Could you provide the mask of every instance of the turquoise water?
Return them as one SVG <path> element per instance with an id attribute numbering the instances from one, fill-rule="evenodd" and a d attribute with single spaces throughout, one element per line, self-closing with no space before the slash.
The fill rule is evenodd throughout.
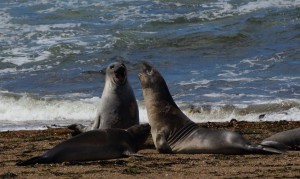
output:
<path id="1" fill-rule="evenodd" d="M 159 69 L 165 78 L 176 102 L 188 113 L 190 108 L 200 108 L 201 114 L 188 114 L 194 121 L 227 121 L 233 118 L 255 121 L 262 120 L 300 120 L 300 1 L 271 0 L 253 1 L 228 0 L 188 1 L 112 0 L 108 1 L 90 0 L 79 1 L 75 0 L 57 1 L 44 0 L 40 1 L 28 0 L 19 1 L 1 0 L 0 5 L 0 117 L 2 123 L 1 130 L 8 130 L 31 127 L 38 128 L 47 124 L 64 124 L 80 120 L 88 121 L 93 118 L 104 84 L 104 77 L 101 71 L 112 62 L 121 60 L 125 62 L 129 70 L 129 79 L 140 105 L 141 121 L 147 121 L 140 85 L 137 76 L 142 61 L 148 61 Z M 259 118 L 263 113 L 265 118 Z"/>

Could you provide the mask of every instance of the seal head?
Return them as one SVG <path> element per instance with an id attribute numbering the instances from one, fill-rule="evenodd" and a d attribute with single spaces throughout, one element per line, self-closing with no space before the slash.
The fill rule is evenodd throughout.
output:
<path id="1" fill-rule="evenodd" d="M 147 96 L 144 101 L 149 101 L 148 99 L 161 101 L 162 100 L 179 109 L 175 102 L 174 101 L 170 93 L 167 85 L 164 79 L 160 73 L 159 72 L 159 71 L 152 67 L 149 63 L 145 62 L 143 64 L 142 72 L 138 74 L 143 91 L 144 96 Z"/>
<path id="2" fill-rule="evenodd" d="M 117 85 L 124 85 L 127 81 L 127 71 L 126 66 L 122 63 L 120 63 L 116 62 L 109 65 L 106 70 L 106 77 L 112 79 L 106 79 L 106 81 L 111 81 Z"/>

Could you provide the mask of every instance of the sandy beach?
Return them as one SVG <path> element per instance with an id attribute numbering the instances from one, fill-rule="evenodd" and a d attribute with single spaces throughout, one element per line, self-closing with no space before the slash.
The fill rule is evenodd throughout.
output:
<path id="1" fill-rule="evenodd" d="M 71 131 L 65 128 L 47 129 L 48 130 L 16 131 L 0 132 L 0 179 L 9 178 L 247 178 L 300 178 L 300 151 L 290 151 L 286 153 L 278 155 L 228 155 L 196 154 L 192 155 L 184 154 L 159 154 L 154 148 L 150 134 L 147 141 L 143 147 L 139 152 L 144 157 L 134 157 L 102 161 L 97 161 L 82 163 L 72 163 L 52 164 L 46 165 L 42 164 L 38 164 L 31 166 L 20 167 L 15 165 L 16 162 L 40 155 L 62 141 L 71 137 Z M 300 127 L 300 121 L 293 122 L 282 121 L 278 122 L 243 122 L 209 123 L 201 123 L 200 126 L 209 128 L 220 129 L 225 129 L 239 132 L 252 142 L 258 142 L 274 133 L 293 128 Z"/>

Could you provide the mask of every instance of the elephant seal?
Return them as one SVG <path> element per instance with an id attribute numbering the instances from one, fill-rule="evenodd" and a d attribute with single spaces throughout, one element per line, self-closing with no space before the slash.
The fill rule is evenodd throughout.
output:
<path id="1" fill-rule="evenodd" d="M 265 139 L 260 143 L 263 144 L 261 145 L 268 146 L 279 149 L 294 150 L 300 150 L 300 128 L 296 128 L 294 129 L 285 131 L 277 133 Z"/>
<path id="2" fill-rule="evenodd" d="M 74 162 L 80 162 L 111 159 L 126 157 L 131 155 L 135 155 L 139 148 L 146 140 L 149 136 L 150 128 L 149 124 L 143 124 L 139 125 L 135 125 L 127 129 L 101 129 L 89 131 L 85 132 L 67 140 L 59 144 L 45 153 L 41 156 L 35 157 L 25 161 L 19 162 L 16 165 L 20 166 L 31 165 L 38 163 L 42 164 L 51 163 Z"/>
<path id="3" fill-rule="evenodd" d="M 197 153 L 220 154 L 243 154 L 260 153 L 264 154 L 273 153 L 282 153 L 282 151 L 269 147 L 265 147 L 261 145 L 256 145 L 252 144 L 239 134 L 234 132 L 222 130 L 212 130 L 204 128 L 200 128 L 197 124 L 191 121 L 179 108 L 174 101 L 168 89 L 166 82 L 157 70 L 147 63 L 144 63 L 142 72 L 139 75 L 148 116 L 150 127 L 151 125 L 151 132 L 154 144 L 157 150 L 161 153 Z"/>
<path id="4" fill-rule="evenodd" d="M 134 125 L 139 124 L 139 114 L 137 102 L 133 91 L 131 87 L 127 78 L 127 70 L 125 64 L 117 62 L 111 64 L 106 68 L 105 83 L 104 88 L 101 99 L 101 104 L 97 112 L 96 118 L 94 120 L 92 126 L 84 126 L 80 124 L 74 124 L 67 127 L 75 132 L 72 133 L 76 135 L 76 134 L 91 130 L 97 129 L 118 128 L 125 129 L 129 127 Z"/>

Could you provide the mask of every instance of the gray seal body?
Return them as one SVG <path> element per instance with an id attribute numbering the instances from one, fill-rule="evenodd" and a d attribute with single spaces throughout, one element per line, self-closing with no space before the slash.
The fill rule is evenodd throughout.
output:
<path id="1" fill-rule="evenodd" d="M 293 150 L 300 150 L 300 128 L 296 128 L 294 129 L 285 131 L 277 133 L 265 139 L 260 143 L 263 145 L 268 146 L 280 149 Z"/>
<path id="2" fill-rule="evenodd" d="M 143 70 L 139 75 L 139 78 L 141 83 L 146 106 L 152 137 L 157 150 L 161 153 L 199 153 L 222 154 L 231 154 L 270 153 L 282 153 L 282 151 L 268 147 L 252 144 L 242 136 L 239 134 L 234 132 L 222 130 L 212 130 L 200 127 L 189 119 L 179 108 L 174 101 L 168 89 L 166 82 L 157 70 L 147 63 L 144 63 Z"/>
<path id="3" fill-rule="evenodd" d="M 125 129 L 129 127 L 134 125 L 139 124 L 139 114 L 137 102 L 133 91 L 131 87 L 127 78 L 127 71 L 126 66 L 122 63 L 117 62 L 109 65 L 106 70 L 105 80 L 105 84 L 103 92 L 101 98 L 101 103 L 97 111 L 97 114 L 93 122 L 90 126 L 84 126 L 80 124 L 74 124 L 67 127 L 75 132 L 73 133 L 76 134 L 91 130 L 97 129 L 118 128 Z"/>
<path id="4" fill-rule="evenodd" d="M 99 160 L 113 159 L 125 157 L 135 154 L 138 150 L 141 145 L 145 142 L 149 135 L 150 130 L 150 126 L 147 124 L 140 125 L 135 125 L 127 129 L 103 129 L 88 131 L 71 138 L 59 144 L 45 153 L 41 156 L 35 157 L 25 161 L 17 163 L 18 166 L 31 165 L 38 163 L 42 164 L 47 163 L 75 162 L 81 162 Z"/>

